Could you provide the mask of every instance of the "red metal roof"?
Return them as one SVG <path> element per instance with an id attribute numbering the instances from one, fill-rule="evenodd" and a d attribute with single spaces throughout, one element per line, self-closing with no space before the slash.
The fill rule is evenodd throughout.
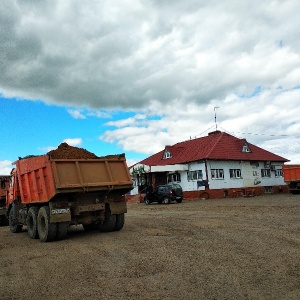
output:
<path id="1" fill-rule="evenodd" d="M 255 161 L 268 161 L 287 162 L 287 159 L 272 153 L 247 142 L 246 140 L 237 138 L 225 132 L 216 131 L 209 134 L 208 136 L 181 142 L 171 146 L 167 146 L 164 150 L 157 153 L 141 161 L 140 163 L 151 166 L 179 164 L 184 163 L 206 159 L 213 160 L 232 160 Z M 163 156 L 166 149 L 171 153 L 171 157 L 164 159 Z M 243 146 L 249 147 L 250 152 L 242 152 Z"/>

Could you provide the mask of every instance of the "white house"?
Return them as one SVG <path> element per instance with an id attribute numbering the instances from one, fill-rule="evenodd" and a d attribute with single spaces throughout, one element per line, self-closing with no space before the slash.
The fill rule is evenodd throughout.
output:
<path id="1" fill-rule="evenodd" d="M 158 185 L 170 182 L 177 182 L 183 187 L 185 199 L 198 198 L 211 198 L 230 197 L 242 195 L 249 195 L 287 191 L 287 187 L 283 180 L 282 165 L 289 160 L 284 158 L 249 143 L 244 139 L 237 138 L 227 133 L 219 131 L 215 131 L 208 134 L 208 136 L 181 142 L 171 146 L 166 146 L 164 150 L 157 153 L 141 161 L 130 168 L 130 172 L 135 183 L 135 187 L 131 194 L 136 194 L 143 193 L 146 187 L 151 184 L 154 188 Z"/>

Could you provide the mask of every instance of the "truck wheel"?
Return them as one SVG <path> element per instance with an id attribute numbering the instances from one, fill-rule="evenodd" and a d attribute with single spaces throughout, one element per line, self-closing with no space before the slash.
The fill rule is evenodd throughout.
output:
<path id="1" fill-rule="evenodd" d="M 56 239 L 58 240 L 62 240 L 66 238 L 68 232 L 69 224 L 68 222 L 61 222 L 57 223 L 57 228 Z"/>
<path id="2" fill-rule="evenodd" d="M 120 214 L 116 215 L 116 222 L 115 231 L 118 231 L 122 229 L 124 225 L 125 219 L 125 214 L 123 213 L 124 214 Z"/>
<path id="3" fill-rule="evenodd" d="M 48 206 L 44 206 L 39 209 L 37 220 L 37 225 L 39 237 L 41 242 L 49 242 L 54 240 L 56 236 L 57 232 L 57 223 L 50 223 L 50 210 Z"/>
<path id="4" fill-rule="evenodd" d="M 103 232 L 110 232 L 115 230 L 116 224 L 116 215 L 113 215 L 109 212 L 108 211 L 105 215 L 105 221 L 104 219 L 103 223 L 99 224 L 99 230 Z"/>
<path id="5" fill-rule="evenodd" d="M 89 224 L 82 224 L 83 227 L 85 231 L 92 231 L 98 229 L 98 224 L 96 224 L 93 222 Z"/>
<path id="6" fill-rule="evenodd" d="M 14 203 L 13 203 L 9 213 L 9 223 L 10 231 L 14 233 L 18 233 L 22 231 L 22 229 L 23 225 L 18 224 L 16 214 L 16 207 Z"/>
<path id="7" fill-rule="evenodd" d="M 178 199 L 176 199 L 176 201 L 177 203 L 181 203 L 182 202 L 182 198 Z"/>
<path id="8" fill-rule="evenodd" d="M 39 209 L 38 207 L 34 206 L 32 207 L 30 207 L 27 214 L 27 226 L 28 234 L 32 239 L 36 239 L 38 238 L 37 223 L 37 217 Z"/>
<path id="9" fill-rule="evenodd" d="M 0 216 L 0 226 L 8 225 L 7 224 L 7 222 L 6 217 L 7 216 L 4 215 Z"/>

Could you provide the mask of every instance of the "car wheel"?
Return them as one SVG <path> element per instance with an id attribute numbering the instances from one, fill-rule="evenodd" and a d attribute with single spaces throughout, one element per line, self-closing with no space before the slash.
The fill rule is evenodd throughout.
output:
<path id="1" fill-rule="evenodd" d="M 176 201 L 177 203 L 181 203 L 182 202 L 182 198 L 178 199 L 176 199 Z"/>
<path id="2" fill-rule="evenodd" d="M 165 204 L 169 204 L 170 202 L 169 198 L 168 197 L 164 197 L 162 203 Z"/>
<path id="3" fill-rule="evenodd" d="M 149 205 L 151 202 L 149 198 L 147 197 L 144 198 L 144 203 L 147 205 Z"/>

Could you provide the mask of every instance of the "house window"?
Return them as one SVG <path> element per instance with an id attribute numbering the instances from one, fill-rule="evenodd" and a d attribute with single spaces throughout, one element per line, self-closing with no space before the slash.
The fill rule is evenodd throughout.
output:
<path id="1" fill-rule="evenodd" d="M 201 180 L 203 179 L 203 175 L 202 170 L 197 170 L 193 171 L 189 171 L 188 174 L 188 180 Z"/>
<path id="2" fill-rule="evenodd" d="M 166 149 L 163 156 L 163 159 L 167 159 L 172 157 L 170 151 Z"/>
<path id="3" fill-rule="evenodd" d="M 250 161 L 250 165 L 253 167 L 259 167 L 259 162 L 257 161 Z"/>
<path id="4" fill-rule="evenodd" d="M 211 169 L 211 178 L 214 179 L 224 179 L 224 170 L 222 169 Z"/>
<path id="5" fill-rule="evenodd" d="M 173 174 L 168 174 L 168 182 L 181 182 L 181 177 L 180 173 L 171 173 Z"/>
<path id="6" fill-rule="evenodd" d="M 261 177 L 271 177 L 271 173 L 270 169 L 261 169 Z"/>
<path id="7" fill-rule="evenodd" d="M 247 145 L 244 145 L 242 149 L 242 152 L 251 152 L 251 151 Z"/>
<path id="8" fill-rule="evenodd" d="M 244 139 L 244 146 L 243 144 L 242 152 L 246 152 L 247 153 L 251 152 L 251 150 L 249 146 L 247 141 Z"/>
<path id="9" fill-rule="evenodd" d="M 275 177 L 283 177 L 283 171 L 280 169 L 276 169 L 275 172 Z"/>
<path id="10" fill-rule="evenodd" d="M 241 178 L 241 169 L 229 169 L 230 178 Z"/>
<path id="11" fill-rule="evenodd" d="M 256 177 L 258 176 L 258 172 L 257 171 L 253 171 L 253 176 Z"/>

